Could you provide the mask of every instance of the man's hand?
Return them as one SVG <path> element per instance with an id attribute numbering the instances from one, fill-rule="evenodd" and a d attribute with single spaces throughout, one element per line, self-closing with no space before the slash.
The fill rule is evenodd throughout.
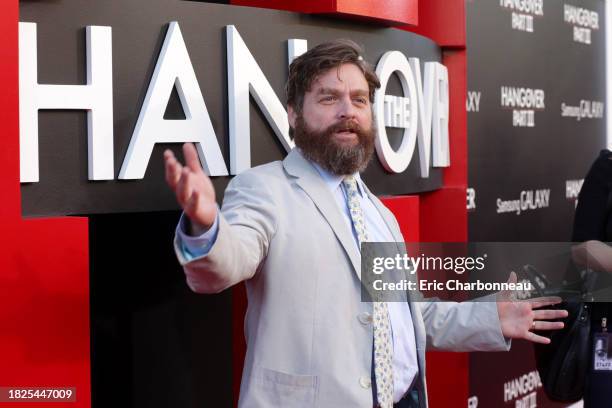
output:
<path id="1" fill-rule="evenodd" d="M 554 305 L 559 303 L 563 300 L 558 297 L 543 297 L 519 301 L 513 299 L 512 291 L 503 291 L 498 294 L 497 305 L 502 333 L 506 338 L 524 339 L 535 343 L 550 344 L 550 339 L 546 337 L 535 334 L 533 330 L 556 330 L 564 328 L 564 323 L 550 321 L 568 316 L 568 311 L 557 309 L 535 310 L 546 306 Z M 511 272 L 508 283 L 517 283 L 517 278 L 515 272 Z"/>
<path id="2" fill-rule="evenodd" d="M 164 155 L 166 180 L 171 189 L 174 191 L 178 202 L 191 222 L 191 231 L 187 231 L 192 235 L 199 235 L 209 229 L 214 223 L 216 217 L 217 211 L 214 188 L 210 179 L 204 172 L 199 161 L 196 149 L 192 143 L 185 143 L 183 146 L 183 152 L 186 163 L 183 167 L 170 150 L 165 150 Z"/>

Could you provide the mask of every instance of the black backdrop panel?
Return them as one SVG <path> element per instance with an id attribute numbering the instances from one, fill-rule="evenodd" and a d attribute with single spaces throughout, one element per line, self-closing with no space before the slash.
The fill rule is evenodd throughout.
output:
<path id="1" fill-rule="evenodd" d="M 367 59 L 375 63 L 387 50 L 400 50 L 408 57 L 418 57 L 423 61 L 441 61 L 440 48 L 429 39 L 404 31 L 287 12 L 177 0 L 64 0 L 60 2 L 20 2 L 20 22 L 38 22 L 39 84 L 83 84 L 85 80 L 85 26 L 90 25 L 112 26 L 113 40 L 114 122 L 114 161 L 116 178 L 123 161 L 170 21 L 178 21 L 226 163 L 229 168 L 226 55 L 225 25 L 235 25 L 278 96 L 284 102 L 283 86 L 287 76 L 287 40 L 291 38 L 308 39 L 309 46 L 335 38 L 351 38 L 365 47 Z M 87 124 L 85 111 L 44 111 L 39 112 L 40 183 L 22 184 L 22 213 L 27 216 L 169 210 L 177 208 L 174 197 L 164 183 L 162 153 L 167 146 L 180 153 L 179 145 L 158 144 L 154 149 L 144 179 L 132 181 L 87 181 Z M 435 190 L 441 186 L 441 169 L 431 169 L 430 178 L 422 179 L 418 173 L 419 160 L 417 151 L 407 170 L 400 174 L 388 174 L 376 157 L 363 176 L 375 193 L 393 195 Z M 251 157 L 253 166 L 284 158 L 285 153 L 260 111 L 252 101 L 251 106 Z M 180 103 L 175 99 L 170 101 L 166 118 L 181 119 Z M 214 182 L 220 200 L 230 177 L 215 177 Z M 389 87 L 387 94 L 397 94 L 397 88 Z"/>
<path id="2" fill-rule="evenodd" d="M 184 274 L 174 255 L 171 240 L 179 214 L 174 211 L 153 213 L 92 215 L 89 219 L 91 345 L 92 408 L 123 407 L 139 407 L 146 408 L 211 406 L 231 408 L 233 399 L 232 378 L 232 302 L 231 291 L 206 296 L 193 293 L 186 285 Z"/>
<path id="3" fill-rule="evenodd" d="M 512 29 L 512 15 L 530 15 L 501 6 L 499 1 L 472 0 L 467 2 L 468 26 L 468 88 L 471 95 L 477 92 L 481 99 L 476 113 L 474 105 L 468 114 L 469 186 L 475 190 L 476 201 L 469 218 L 469 237 L 475 241 L 538 241 L 542 240 L 561 241 L 569 239 L 575 201 L 565 197 L 567 182 L 581 180 L 600 149 L 605 147 L 605 116 L 579 119 L 562 116 L 562 105 L 577 106 L 587 101 L 596 107 L 605 101 L 605 70 L 604 1 L 596 0 L 575 2 L 543 1 L 543 15 L 533 15 L 533 32 Z M 599 17 L 599 29 L 591 29 L 591 45 L 573 41 L 573 25 L 564 21 L 564 5 L 574 5 L 597 12 Z M 498 212 L 498 199 L 505 201 L 520 200 L 523 191 L 549 190 L 548 205 L 517 212 Z M 502 88 L 542 90 L 545 104 L 534 109 L 523 106 L 502 106 Z M 533 127 L 513 126 L 514 111 L 533 111 Z M 597 116 L 598 111 L 591 109 L 591 115 Z"/>
<path id="4" fill-rule="evenodd" d="M 605 53 L 604 0 L 569 1 L 549 0 L 524 2 L 479 0 L 467 0 L 468 92 L 467 96 L 469 169 L 468 185 L 469 237 L 471 241 L 566 241 L 570 239 L 577 194 L 582 180 L 599 151 L 606 146 L 605 111 Z M 535 366 L 532 345 L 515 340 L 509 353 L 473 353 L 470 358 L 471 407 L 555 407 L 568 405 L 550 402 L 544 394 Z M 571 19 L 578 8 L 589 10 L 592 18 L 583 25 Z M 513 93 L 522 93 L 532 95 L 531 99 L 515 100 Z M 526 10 L 522 5 L 535 6 Z"/>

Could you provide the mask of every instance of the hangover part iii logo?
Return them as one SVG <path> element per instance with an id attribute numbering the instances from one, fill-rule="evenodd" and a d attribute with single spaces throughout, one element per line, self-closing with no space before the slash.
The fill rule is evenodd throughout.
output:
<path id="1" fill-rule="evenodd" d="M 578 197 L 581 189 L 585 179 L 577 179 L 575 180 L 566 180 L 566 199 L 571 202 L 576 206 L 578 201 Z"/>
<path id="2" fill-rule="evenodd" d="M 518 31 L 530 32 L 534 32 L 534 17 L 543 17 L 544 13 L 543 4 L 543 0 L 499 0 L 500 7 L 511 10 L 511 28 Z"/>
<path id="3" fill-rule="evenodd" d="M 520 87 L 506 86 L 501 86 L 500 92 L 501 100 L 501 108 L 512 109 L 512 125 L 515 127 L 535 127 L 535 110 L 545 110 L 545 90 Z"/>
<path id="4" fill-rule="evenodd" d="M 537 389 L 542 387 L 542 383 L 538 371 L 534 370 L 519 377 L 512 379 L 504 384 L 504 402 L 510 402 L 514 400 L 516 408 L 533 408 L 537 407 Z"/>
<path id="5" fill-rule="evenodd" d="M 474 211 L 476 208 L 476 190 L 473 188 L 468 188 L 466 189 L 467 201 L 467 210 L 470 211 Z"/>
<path id="6" fill-rule="evenodd" d="M 584 44 L 590 45 L 592 41 L 592 30 L 599 30 L 599 14 L 594 11 L 568 4 L 564 4 L 564 22 L 565 22 L 573 26 L 573 41 Z"/>

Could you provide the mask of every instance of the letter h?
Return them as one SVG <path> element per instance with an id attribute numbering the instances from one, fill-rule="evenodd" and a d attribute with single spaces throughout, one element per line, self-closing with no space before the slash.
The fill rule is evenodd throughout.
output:
<path id="1" fill-rule="evenodd" d="M 86 27 L 87 65 L 87 85 L 64 85 L 38 84 L 37 41 L 37 30 L 36 23 L 19 23 L 19 58 L 20 168 L 21 182 L 39 182 L 38 131 L 38 110 L 49 109 L 86 110 L 88 114 L 88 179 L 93 180 L 109 180 L 114 178 L 113 155 L 113 99 L 112 76 L 112 27 L 90 26 Z"/>

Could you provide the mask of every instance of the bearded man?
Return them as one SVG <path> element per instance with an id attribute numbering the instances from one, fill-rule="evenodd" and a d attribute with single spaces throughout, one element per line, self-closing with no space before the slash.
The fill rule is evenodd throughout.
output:
<path id="1" fill-rule="evenodd" d="M 239 403 L 239 407 L 426 407 L 425 349 L 478 350 L 508 350 L 508 337 L 523 338 L 540 342 L 548 341 L 528 329 L 562 328 L 562 324 L 540 321 L 564 316 L 564 311 L 532 311 L 533 304 L 411 302 L 361 302 L 360 271 L 360 243 L 368 241 L 384 242 L 403 241 L 396 218 L 365 185 L 359 175 L 373 155 L 375 138 L 372 111 L 374 92 L 381 85 L 371 67 L 362 59 L 362 50 L 352 41 L 338 40 L 316 46 L 292 62 L 286 87 L 289 122 L 296 146 L 284 160 L 256 167 L 234 177 L 226 189 L 221 212 L 216 204 L 213 186 L 202 170 L 194 147 L 190 143 L 183 146 L 186 163 L 183 167 L 169 150 L 165 152 L 166 178 L 184 212 L 176 231 L 175 250 L 191 290 L 202 293 L 216 293 L 245 280 L 249 306 L 244 320 L 247 346 Z"/>

